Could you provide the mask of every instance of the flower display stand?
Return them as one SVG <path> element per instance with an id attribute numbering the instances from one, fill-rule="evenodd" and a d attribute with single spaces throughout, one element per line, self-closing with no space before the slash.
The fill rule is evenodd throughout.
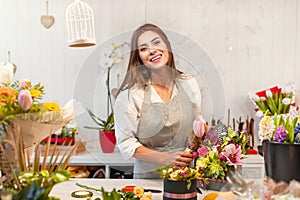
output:
<path id="1" fill-rule="evenodd" d="M 196 180 L 196 179 L 192 180 L 189 186 L 187 181 L 180 181 L 164 180 L 163 189 L 164 187 L 163 200 L 186 199 L 184 200 L 197 200 Z"/>
<path id="2" fill-rule="evenodd" d="M 278 142 L 263 141 L 263 152 L 265 163 L 266 175 L 276 181 L 284 181 L 288 183 L 294 179 L 300 182 L 300 144 L 276 143 Z"/>

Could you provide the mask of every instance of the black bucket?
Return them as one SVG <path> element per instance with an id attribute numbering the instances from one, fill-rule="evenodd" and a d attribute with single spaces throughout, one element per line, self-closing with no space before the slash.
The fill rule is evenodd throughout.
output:
<path id="1" fill-rule="evenodd" d="M 300 182 L 300 144 L 276 143 L 278 142 L 263 141 L 263 151 L 265 164 L 266 174 L 269 177 L 278 182 L 280 181 L 284 181 L 287 183 L 294 179 Z"/>
<path id="2" fill-rule="evenodd" d="M 184 181 L 180 181 L 164 180 L 164 190 L 163 199 L 166 200 L 182 199 L 189 200 L 197 200 L 196 180 L 196 179 L 191 180 L 191 184 L 189 188 L 188 186 L 188 182 Z"/>

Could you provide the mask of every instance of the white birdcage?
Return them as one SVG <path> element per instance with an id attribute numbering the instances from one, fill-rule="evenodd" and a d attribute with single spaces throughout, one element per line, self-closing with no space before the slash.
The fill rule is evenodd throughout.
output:
<path id="1" fill-rule="evenodd" d="M 87 4 L 79 0 L 74 0 L 74 2 L 67 7 L 65 15 L 67 28 L 68 41 L 67 42 L 70 48 L 71 47 L 82 47 L 91 46 L 96 44 L 95 35 L 94 20 L 94 16 L 92 8 Z"/>

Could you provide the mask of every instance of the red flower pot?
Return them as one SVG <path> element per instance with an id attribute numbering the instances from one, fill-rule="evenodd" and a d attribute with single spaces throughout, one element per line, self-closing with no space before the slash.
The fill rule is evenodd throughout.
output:
<path id="1" fill-rule="evenodd" d="M 100 145 L 103 153 L 112 153 L 114 150 L 116 142 L 115 131 L 99 131 L 99 133 Z"/>

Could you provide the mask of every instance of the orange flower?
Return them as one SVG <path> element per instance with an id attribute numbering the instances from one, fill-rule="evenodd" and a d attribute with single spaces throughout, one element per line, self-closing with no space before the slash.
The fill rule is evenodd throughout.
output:
<path id="1" fill-rule="evenodd" d="M 15 91 L 11 89 L 6 87 L 2 87 L 1 89 L 0 87 L 0 102 L 3 104 L 7 103 L 9 100 L 9 98 L 11 103 L 12 103 L 16 101 L 16 93 Z"/>
<path id="2" fill-rule="evenodd" d="M 57 103 L 53 102 L 46 102 L 45 101 L 44 106 L 48 111 L 51 111 L 60 110 L 61 108 Z"/>

